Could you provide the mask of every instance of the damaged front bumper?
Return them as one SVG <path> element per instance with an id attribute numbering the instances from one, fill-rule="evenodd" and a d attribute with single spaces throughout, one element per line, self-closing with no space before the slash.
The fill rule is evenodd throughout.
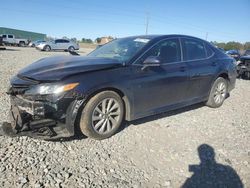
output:
<path id="1" fill-rule="evenodd" d="M 48 100 L 29 100 L 19 95 L 10 95 L 11 108 L 10 113 L 10 123 L 4 122 L 1 126 L 0 131 L 2 135 L 15 136 L 27 136 L 45 139 L 46 140 L 52 140 L 60 138 L 70 137 L 75 135 L 75 130 L 74 126 L 75 122 L 79 109 L 84 101 L 83 99 L 77 99 L 70 97 L 61 97 L 57 99 L 52 102 Z"/>

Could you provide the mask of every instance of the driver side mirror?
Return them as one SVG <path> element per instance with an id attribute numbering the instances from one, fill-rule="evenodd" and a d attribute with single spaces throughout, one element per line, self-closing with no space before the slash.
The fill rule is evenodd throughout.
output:
<path id="1" fill-rule="evenodd" d="M 144 70 L 148 67 L 159 67 L 161 63 L 160 58 L 156 56 L 150 56 L 148 57 L 147 57 L 143 63 L 142 71 L 143 70 Z"/>

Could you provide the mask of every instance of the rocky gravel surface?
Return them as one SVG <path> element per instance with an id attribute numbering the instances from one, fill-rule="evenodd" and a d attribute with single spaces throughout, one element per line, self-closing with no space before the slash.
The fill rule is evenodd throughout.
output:
<path id="1" fill-rule="evenodd" d="M 237 80 L 236 89 L 232 91 L 230 96 L 221 108 L 213 109 L 200 105 L 196 105 L 180 110 L 142 119 L 124 124 L 124 129 L 109 139 L 98 141 L 86 138 L 75 140 L 51 142 L 25 137 L 10 138 L 5 136 L 0 136 L 0 187 L 33 187 L 37 188 L 44 187 L 182 187 L 187 180 L 193 175 L 200 175 L 200 160 L 197 149 L 209 145 L 203 152 L 209 158 L 212 147 L 215 153 L 216 162 L 202 166 L 206 169 L 202 172 L 208 184 L 210 178 L 217 178 L 218 172 L 227 178 L 227 168 L 236 173 L 245 187 L 250 187 L 250 80 Z M 0 51 L 0 121 L 6 121 L 8 117 L 8 111 L 10 107 L 8 96 L 4 93 L 8 87 L 9 79 L 21 68 L 41 58 L 54 55 L 68 54 L 64 52 L 40 52 L 30 48 L 10 48 L 5 51 Z M 218 181 L 234 181 L 230 174 L 227 179 L 221 179 Z M 81 54 L 85 54 L 91 49 L 81 49 Z M 214 172 L 218 165 L 211 167 L 212 164 L 220 164 L 218 171 Z M 199 187 L 199 181 L 194 181 L 192 185 Z M 211 174 L 206 176 L 206 172 Z"/>

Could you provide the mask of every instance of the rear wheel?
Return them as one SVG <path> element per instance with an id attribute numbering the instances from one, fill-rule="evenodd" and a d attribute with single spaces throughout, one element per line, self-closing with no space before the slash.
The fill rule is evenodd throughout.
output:
<path id="1" fill-rule="evenodd" d="M 227 80 L 221 77 L 220 77 L 215 80 L 215 81 L 210 92 L 209 98 L 207 102 L 206 101 L 206 105 L 213 108 L 217 108 L 221 106 L 223 103 L 228 93 L 228 85 Z"/>
<path id="2" fill-rule="evenodd" d="M 25 45 L 26 44 L 22 41 L 18 43 L 20 44 L 19 45 L 20 47 L 24 47 Z"/>
<path id="3" fill-rule="evenodd" d="M 124 114 L 124 107 L 123 102 L 120 96 L 116 93 L 112 91 L 104 91 L 99 93 L 90 99 L 84 108 L 82 112 L 80 123 L 80 129 L 83 134 L 89 137 L 97 139 L 104 139 L 114 135 L 120 126 L 122 122 Z"/>
<path id="4" fill-rule="evenodd" d="M 71 52 L 75 51 L 75 48 L 72 46 L 71 45 L 68 49 L 68 51 L 72 51 Z"/>

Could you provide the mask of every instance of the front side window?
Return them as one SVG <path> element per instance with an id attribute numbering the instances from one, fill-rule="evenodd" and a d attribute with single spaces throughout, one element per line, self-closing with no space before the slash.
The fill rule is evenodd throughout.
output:
<path id="1" fill-rule="evenodd" d="M 184 60 L 188 61 L 190 60 L 194 60 L 205 59 L 206 57 L 206 51 L 203 42 L 197 40 L 191 39 L 182 39 L 182 43 L 183 51 Z"/>
<path id="2" fill-rule="evenodd" d="M 136 63 L 137 64 L 142 64 L 146 59 L 147 58 L 151 56 L 158 57 L 160 58 L 161 63 L 170 63 L 177 62 L 181 61 L 181 55 L 180 48 L 180 44 L 178 39 L 167 39 L 162 41 L 161 41 L 143 55 Z"/>
<path id="3" fill-rule="evenodd" d="M 8 35 L 8 38 L 13 38 L 13 35 Z"/>

